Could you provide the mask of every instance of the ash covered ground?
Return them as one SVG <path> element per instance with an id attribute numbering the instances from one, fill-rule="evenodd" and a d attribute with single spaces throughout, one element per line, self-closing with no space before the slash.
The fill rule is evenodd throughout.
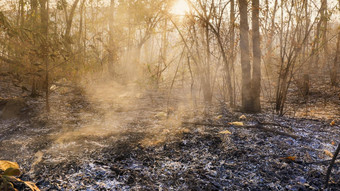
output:
<path id="1" fill-rule="evenodd" d="M 49 114 L 44 113 L 44 98 L 35 99 L 24 97 L 24 105 L 17 117 L 0 120 L 0 159 L 18 162 L 23 171 L 20 179 L 33 181 L 42 190 L 318 190 L 323 189 L 327 167 L 331 158 L 327 151 L 333 153 L 340 139 L 339 114 L 336 106 L 338 102 L 332 102 L 334 111 L 329 118 L 301 117 L 281 117 L 268 113 L 252 115 L 228 110 L 222 105 L 216 105 L 211 108 L 197 107 L 193 109 L 183 96 L 173 96 L 169 100 L 167 92 L 140 91 L 133 85 L 122 86 L 114 83 L 103 85 L 95 85 L 85 91 L 79 87 L 58 87 L 51 93 L 51 110 Z M 333 169 L 328 190 L 340 190 L 340 174 L 339 161 Z M 230 122 L 240 121 L 241 114 L 247 117 L 242 121 L 246 127 L 230 125 Z M 254 126 L 260 122 L 264 128 L 274 130 L 270 132 L 260 128 L 246 128 Z M 338 120 L 336 125 L 329 125 L 332 120 Z M 229 130 L 231 134 L 220 134 L 224 130 Z M 174 90 L 173 95 L 180 95 Z M 276 134 L 281 131 L 287 134 Z"/>

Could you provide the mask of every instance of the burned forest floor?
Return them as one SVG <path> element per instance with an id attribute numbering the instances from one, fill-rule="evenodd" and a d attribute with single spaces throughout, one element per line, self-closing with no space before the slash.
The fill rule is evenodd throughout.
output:
<path id="1" fill-rule="evenodd" d="M 171 93 L 161 89 L 157 92 L 140 88 L 137 84 L 122 85 L 112 82 L 90 84 L 85 88 L 63 81 L 51 87 L 50 104 L 51 112 L 45 113 L 45 97 L 31 98 L 24 89 L 7 84 L 1 80 L 0 107 L 3 116 L 0 122 L 0 160 L 16 161 L 24 171 L 19 178 L 35 182 L 41 190 L 322 190 L 325 184 L 325 176 L 331 157 L 340 141 L 340 111 L 339 88 L 330 90 L 326 87 L 319 92 L 312 92 L 309 101 L 297 98 L 292 92 L 287 105 L 287 112 L 283 117 L 272 113 L 271 105 L 266 106 L 262 114 L 246 114 L 231 110 L 221 103 L 208 107 L 198 105 L 193 107 L 194 103 L 188 100 L 184 91 L 175 88 Z M 328 190 L 340 190 L 340 167 L 338 159 L 332 172 Z"/>

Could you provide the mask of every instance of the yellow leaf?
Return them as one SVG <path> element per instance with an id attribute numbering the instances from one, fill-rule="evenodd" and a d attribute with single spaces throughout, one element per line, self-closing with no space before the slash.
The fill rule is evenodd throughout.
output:
<path id="1" fill-rule="evenodd" d="M 0 160 L 0 169 L 5 172 L 3 172 L 3 175 L 10 176 L 19 176 L 21 173 L 19 165 L 15 162 L 8 161 L 2 160 Z"/>
<path id="2" fill-rule="evenodd" d="M 18 164 L 19 163 L 9 161 L 1 160 L 0 161 L 0 169 L 3 171 L 5 171 L 9 168 L 13 168 L 18 169 L 20 168 Z"/>
<path id="3" fill-rule="evenodd" d="M 333 145 L 335 145 L 335 142 L 333 141 L 330 143 Z"/>
<path id="4" fill-rule="evenodd" d="M 232 122 L 228 123 L 229 125 L 240 126 L 244 126 L 243 122 Z"/>
<path id="5" fill-rule="evenodd" d="M 220 119 L 224 116 L 221 115 L 219 115 L 215 117 L 216 120 Z"/>
<path id="6" fill-rule="evenodd" d="M 330 126 L 334 126 L 335 125 L 335 121 L 333 120 L 330 124 Z"/>
<path id="7" fill-rule="evenodd" d="M 333 154 L 329 151 L 325 149 L 324 152 L 327 156 L 332 157 L 333 157 Z"/>
<path id="8" fill-rule="evenodd" d="M 246 118 L 246 116 L 244 115 L 242 115 L 238 118 L 241 120 L 245 120 Z"/>
<path id="9" fill-rule="evenodd" d="M 230 131 L 226 130 L 224 131 L 219 132 L 219 134 L 232 134 Z"/>

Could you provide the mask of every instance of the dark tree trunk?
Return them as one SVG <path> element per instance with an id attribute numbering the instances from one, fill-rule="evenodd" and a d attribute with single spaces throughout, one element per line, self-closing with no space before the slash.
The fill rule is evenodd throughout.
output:
<path id="1" fill-rule="evenodd" d="M 253 32 L 252 36 L 253 46 L 253 55 L 252 86 L 252 101 L 253 101 L 251 110 L 256 113 L 261 111 L 260 99 L 261 85 L 261 55 L 260 42 L 259 21 L 259 8 L 260 10 L 259 4 L 259 0 L 252 0 L 252 28 Z"/>
<path id="2" fill-rule="evenodd" d="M 248 5 L 247 0 L 239 0 L 240 18 L 240 41 L 241 57 L 242 79 L 241 97 L 242 101 L 242 111 L 245 112 L 251 112 L 251 107 L 250 107 L 252 103 L 251 96 L 251 68 L 250 64 L 249 45 L 249 40 L 248 36 L 249 28 L 248 24 L 247 5 Z"/>

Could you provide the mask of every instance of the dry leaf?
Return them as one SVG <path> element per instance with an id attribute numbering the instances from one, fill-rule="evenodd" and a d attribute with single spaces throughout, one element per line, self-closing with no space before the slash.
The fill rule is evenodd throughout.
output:
<path id="1" fill-rule="evenodd" d="M 232 134 L 230 131 L 226 130 L 224 131 L 219 132 L 219 134 Z"/>
<path id="2" fill-rule="evenodd" d="M 219 115 L 215 117 L 216 120 L 220 119 L 224 116 L 221 115 Z"/>
<path id="3" fill-rule="evenodd" d="M 238 118 L 241 120 L 245 120 L 246 118 L 246 116 L 244 115 L 242 115 Z"/>
<path id="4" fill-rule="evenodd" d="M 5 178 L 10 182 L 21 182 L 23 183 L 31 189 L 31 191 L 40 191 L 40 189 L 32 182 L 28 181 L 24 181 L 18 178 L 11 176 Z"/>
<path id="5" fill-rule="evenodd" d="M 154 116 L 157 118 L 166 118 L 167 117 L 167 113 L 163 112 L 159 112 Z"/>
<path id="6" fill-rule="evenodd" d="M 326 155 L 332 158 L 333 156 L 333 154 L 329 151 L 325 149 L 324 152 Z"/>
<path id="7" fill-rule="evenodd" d="M 244 126 L 244 123 L 242 122 L 231 122 L 227 124 L 230 124 L 228 125 L 240 126 Z"/>
<path id="8" fill-rule="evenodd" d="M 5 171 L 9 168 L 19 169 L 20 168 L 18 164 L 19 163 L 9 161 L 1 160 L 0 161 L 0 169 L 3 171 Z"/>
<path id="9" fill-rule="evenodd" d="M 330 124 L 330 126 L 334 126 L 335 125 L 335 121 L 333 120 Z"/>
<path id="10" fill-rule="evenodd" d="M 294 161 L 296 160 L 296 156 L 289 156 L 281 158 L 282 159 Z"/>
<path id="11" fill-rule="evenodd" d="M 191 131 L 188 129 L 184 129 L 180 130 L 180 133 L 189 133 Z"/>
<path id="12" fill-rule="evenodd" d="M 7 168 L 3 174 L 3 175 L 10 176 L 20 176 L 21 173 L 19 169 L 18 168 L 14 168 L 10 167 L 11 168 Z"/>
<path id="13" fill-rule="evenodd" d="M 335 142 L 333 141 L 330 143 L 333 145 L 335 145 Z"/>

